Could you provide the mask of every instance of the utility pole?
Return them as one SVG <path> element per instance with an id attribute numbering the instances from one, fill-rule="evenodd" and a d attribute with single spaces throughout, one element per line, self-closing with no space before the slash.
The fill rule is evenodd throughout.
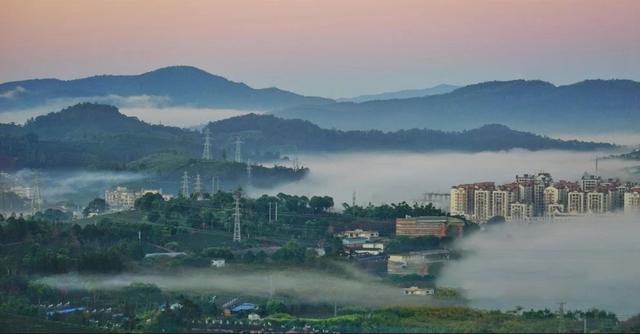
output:
<path id="1" fill-rule="evenodd" d="M 237 137 L 235 143 L 235 162 L 241 163 L 242 162 L 241 155 L 241 146 L 242 142 L 240 138 L 241 137 Z"/>
<path id="2" fill-rule="evenodd" d="M 234 225 L 233 242 L 240 242 L 241 240 L 240 214 L 240 199 L 241 195 L 239 190 L 234 193 L 235 206 L 234 221 Z"/>
<path id="3" fill-rule="evenodd" d="M 202 158 L 204 160 L 212 160 L 211 151 L 211 143 L 210 132 L 209 128 L 205 127 L 204 134 L 205 134 L 205 138 L 203 151 Z"/>
<path id="4" fill-rule="evenodd" d="M 561 319 L 558 333 L 563 333 L 564 331 L 564 306 L 567 304 L 564 302 L 559 302 L 559 307 L 560 321 Z"/>
<path id="5" fill-rule="evenodd" d="M 269 211 L 268 222 L 271 223 L 272 221 L 272 204 L 273 203 L 269 202 Z"/>
<path id="6" fill-rule="evenodd" d="M 278 203 L 276 200 L 275 205 L 275 222 L 279 221 L 278 220 Z"/>
<path id="7" fill-rule="evenodd" d="M 189 177 L 187 171 L 184 171 L 184 173 L 182 179 L 182 183 L 181 192 L 184 197 L 189 197 Z"/>

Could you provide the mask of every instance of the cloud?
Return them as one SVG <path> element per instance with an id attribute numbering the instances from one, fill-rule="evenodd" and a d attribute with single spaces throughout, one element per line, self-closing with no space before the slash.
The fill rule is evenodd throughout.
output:
<path id="1" fill-rule="evenodd" d="M 163 96 L 144 95 L 132 96 L 106 95 L 108 96 L 51 99 L 44 105 L 32 108 L 0 112 L 0 122 L 22 124 L 32 118 L 50 113 L 59 111 L 64 108 L 82 102 L 102 103 L 117 106 L 122 114 L 137 117 L 145 122 L 183 127 L 193 127 L 206 123 L 258 111 L 250 110 L 200 108 L 185 106 L 172 106 L 170 98 Z"/>
<path id="2" fill-rule="evenodd" d="M 27 90 L 21 86 L 17 86 L 13 89 L 9 90 L 2 93 L 0 93 L 0 98 L 9 99 L 14 99 L 20 95 L 26 92 Z"/>
<path id="3" fill-rule="evenodd" d="M 525 308 L 555 308 L 559 302 L 566 302 L 569 309 L 601 308 L 618 313 L 622 318 L 640 312 L 640 267 L 637 260 L 640 256 L 640 244 L 636 241 L 640 231 L 639 216 L 616 214 L 601 216 L 589 216 L 557 221 L 551 224 L 535 223 L 526 225 L 509 223 L 461 240 L 456 246 L 467 251 L 463 259 L 449 264 L 438 280 L 439 284 L 463 288 L 474 307 L 512 309 L 519 305 Z"/>
<path id="4" fill-rule="evenodd" d="M 357 203 L 361 205 L 371 202 L 375 204 L 403 201 L 413 202 L 422 198 L 425 192 L 448 193 L 451 186 L 456 184 L 487 181 L 502 183 L 513 181 L 516 174 L 533 173 L 543 170 L 551 173 L 554 179 L 576 180 L 586 171 L 593 172 L 596 154 L 592 152 L 544 151 L 531 151 L 516 149 L 507 151 L 470 153 L 464 152 L 409 153 L 403 152 L 359 152 L 327 154 L 320 153 L 298 155 L 301 164 L 310 168 L 310 173 L 306 178 L 298 182 L 285 184 L 269 190 L 256 189 L 254 195 L 266 192 L 276 194 L 280 192 L 304 195 L 314 195 L 321 194 L 333 196 L 338 205 L 344 202 L 351 203 L 352 191 L 356 191 Z M 634 161 L 600 160 L 599 171 L 605 177 L 619 177 L 623 179 L 637 179 L 637 177 L 629 174 L 622 168 L 640 164 Z M 598 157 L 606 153 L 598 153 Z"/>
<path id="5" fill-rule="evenodd" d="M 194 291 L 262 297 L 268 297 L 271 291 L 278 295 L 283 295 L 307 302 L 320 303 L 333 303 L 372 306 L 376 307 L 402 305 L 435 305 L 437 301 L 428 297 L 404 296 L 401 288 L 384 284 L 380 279 L 355 269 L 350 269 L 343 275 L 332 274 L 311 270 L 256 271 L 252 272 L 230 269 L 225 271 L 206 269 L 181 271 L 177 273 L 156 274 L 152 273 L 129 273 L 117 275 L 87 275 L 69 274 L 47 277 L 38 281 L 58 288 L 70 290 L 79 289 L 118 289 L 137 282 L 156 284 L 160 288 L 166 291 Z"/>

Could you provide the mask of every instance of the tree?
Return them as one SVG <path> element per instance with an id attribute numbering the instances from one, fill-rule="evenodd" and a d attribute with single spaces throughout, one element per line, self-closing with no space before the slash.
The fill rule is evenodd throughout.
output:
<path id="1" fill-rule="evenodd" d="M 157 193 L 153 193 L 147 192 L 142 197 L 137 199 L 134 204 L 135 209 L 146 211 L 149 211 L 153 209 L 158 207 L 164 200 L 161 194 Z"/>
<path id="2" fill-rule="evenodd" d="M 332 197 L 328 196 L 313 196 L 309 201 L 309 206 L 312 210 L 314 213 L 318 213 L 325 212 L 334 206 L 334 202 Z"/>
<path id="3" fill-rule="evenodd" d="M 147 216 L 147 220 L 154 223 L 158 221 L 160 218 L 160 213 L 157 211 L 151 211 Z"/>
<path id="4" fill-rule="evenodd" d="M 95 198 L 97 199 L 92 200 L 85 208 L 83 211 L 83 215 L 88 217 L 90 213 L 101 213 L 106 211 L 107 207 L 105 200 L 100 198 Z"/>
<path id="5" fill-rule="evenodd" d="M 285 304 L 282 301 L 278 300 L 272 300 L 274 299 L 270 300 L 266 303 L 265 309 L 268 315 L 270 315 L 280 313 L 285 313 L 287 312 L 287 308 Z"/>

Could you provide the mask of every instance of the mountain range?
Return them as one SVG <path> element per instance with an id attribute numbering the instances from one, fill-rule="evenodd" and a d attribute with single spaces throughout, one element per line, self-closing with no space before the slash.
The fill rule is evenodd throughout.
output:
<path id="1" fill-rule="evenodd" d="M 73 80 L 41 79 L 9 82 L 0 84 L 0 112 L 39 106 L 55 100 L 85 98 L 89 103 L 93 98 L 110 96 L 125 97 L 155 97 L 162 105 L 257 110 L 269 110 L 297 105 L 330 103 L 334 100 L 317 97 L 307 97 L 276 88 L 255 89 L 243 83 L 234 82 L 191 66 L 172 66 L 137 75 L 102 75 Z"/>
<path id="2" fill-rule="evenodd" d="M 536 80 L 490 81 L 457 88 L 453 86 L 438 86 L 425 90 L 413 90 L 358 97 L 349 100 L 365 102 L 338 102 L 327 98 L 303 96 L 276 88 L 255 89 L 243 83 L 235 82 L 190 66 L 172 66 L 137 75 L 104 75 L 75 80 L 41 79 L 0 83 L 0 118 L 3 112 L 42 106 L 52 101 L 71 101 L 67 105 L 81 101 L 105 101 L 104 97 L 137 98 L 145 101 L 150 98 L 157 106 L 188 106 L 198 108 L 218 108 L 268 112 L 282 118 L 301 119 L 310 121 L 322 127 L 346 130 L 362 130 L 375 129 L 389 131 L 417 128 L 425 128 L 455 131 L 479 127 L 485 124 L 501 124 L 521 130 L 545 133 L 583 133 L 622 131 L 640 131 L 640 82 L 628 80 L 589 80 L 567 85 L 557 86 L 547 82 Z M 117 102 L 107 102 L 121 107 Z"/>
<path id="3" fill-rule="evenodd" d="M 515 80 L 487 82 L 462 87 L 448 93 L 422 97 L 358 103 L 344 102 L 313 106 L 298 106 L 284 109 L 274 113 L 280 117 L 305 119 L 324 127 L 333 127 L 343 129 L 371 129 L 394 130 L 421 127 L 449 130 L 458 130 L 480 126 L 489 123 L 499 123 L 515 128 L 538 132 L 591 132 L 634 131 L 640 130 L 640 82 L 628 80 L 590 80 L 568 85 L 558 86 L 542 81 Z"/>
<path id="4" fill-rule="evenodd" d="M 157 154 L 168 153 L 196 160 L 202 155 L 203 136 L 200 132 L 176 127 L 148 124 L 136 118 L 121 114 L 116 107 L 107 105 L 85 103 L 72 106 L 60 111 L 37 117 L 24 125 L 0 124 L 0 170 L 26 167 L 41 168 L 68 167 L 83 167 L 109 169 L 127 169 L 134 162 L 151 156 L 159 164 Z M 244 142 L 242 147 L 243 159 L 249 158 L 254 161 L 278 159 L 282 154 L 298 152 L 315 152 L 400 150 L 422 152 L 438 150 L 466 151 L 471 152 L 520 148 L 533 150 L 552 149 L 575 150 L 593 150 L 614 148 L 612 144 L 561 140 L 513 130 L 503 125 L 489 124 L 472 130 L 447 132 L 439 130 L 416 129 L 385 132 L 377 130 L 361 131 L 345 131 L 333 129 L 324 129 L 308 121 L 293 119 L 284 119 L 269 115 L 248 114 L 206 124 L 212 134 L 213 156 L 216 160 L 224 160 L 233 152 L 235 139 L 239 138 Z"/>

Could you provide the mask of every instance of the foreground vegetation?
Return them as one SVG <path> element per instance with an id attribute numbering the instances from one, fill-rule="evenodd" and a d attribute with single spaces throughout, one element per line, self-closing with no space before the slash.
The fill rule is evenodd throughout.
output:
<path id="1" fill-rule="evenodd" d="M 582 332 L 585 318 L 590 332 L 638 331 L 638 317 L 620 322 L 615 314 L 597 310 L 584 313 L 567 311 L 562 314 L 549 310 L 531 310 L 493 311 L 472 309 L 464 306 L 455 290 L 440 289 L 434 300 L 444 297 L 445 301 L 432 306 L 370 307 L 360 303 L 328 305 L 321 302 L 312 303 L 285 293 L 260 296 L 211 290 L 164 290 L 153 284 L 136 282 L 116 288 L 82 286 L 48 285 L 53 282 L 70 282 L 58 275 L 109 275 L 121 273 L 155 273 L 165 276 L 194 269 L 223 273 L 263 273 L 276 269 L 326 273 L 339 277 L 350 277 L 353 264 L 341 255 L 342 244 L 332 232 L 355 227 L 380 229 L 382 236 L 392 238 L 388 246 L 393 251 L 401 252 L 446 246 L 451 240 L 425 237 L 410 240 L 393 237 L 393 218 L 406 215 L 444 215 L 432 206 L 401 204 L 347 208 L 345 213 L 332 213 L 333 199 L 326 196 L 305 197 L 282 194 L 242 199 L 243 242 L 232 243 L 233 197 L 231 193 L 219 192 L 165 201 L 158 195 L 148 194 L 136 201 L 134 210 L 71 221 L 69 216 L 55 210 L 48 210 L 30 217 L 0 217 L 0 323 L 5 331 L 53 331 L 68 332 L 113 331 L 155 332 L 245 331 L 257 330 L 283 332 L 291 329 L 362 332 Z M 262 320 L 247 320 L 247 313 L 224 314 L 224 303 L 235 298 L 249 300 L 259 307 L 254 311 Z M 403 286 L 418 277 L 384 280 L 384 284 Z M 183 252 L 184 256 L 147 258 L 146 253 Z M 229 268 L 211 269 L 212 259 L 226 259 Z M 280 207 L 278 222 L 273 215 L 269 218 L 269 205 Z M 98 199 L 84 210 L 88 214 L 100 207 Z M 319 257 L 315 250 L 320 244 L 327 253 Z M 77 307 L 81 309 L 64 314 L 55 312 Z"/>

